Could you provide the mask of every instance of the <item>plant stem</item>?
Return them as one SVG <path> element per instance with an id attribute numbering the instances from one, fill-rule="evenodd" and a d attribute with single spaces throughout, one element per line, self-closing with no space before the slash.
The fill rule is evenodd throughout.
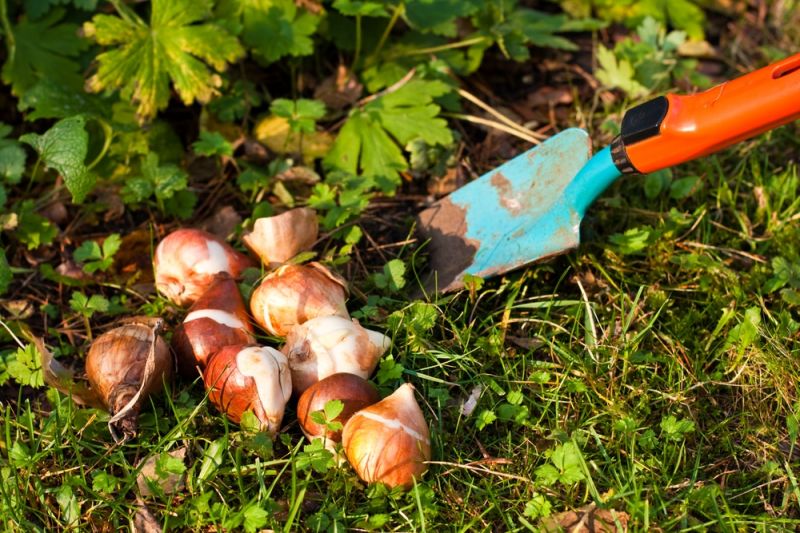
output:
<path id="1" fill-rule="evenodd" d="M 417 55 L 433 54 L 439 52 L 455 49 L 467 47 L 484 42 L 488 39 L 485 37 L 476 37 L 464 40 L 431 47 L 418 49 L 393 54 L 389 57 L 391 58 L 405 57 Z"/>
<path id="2" fill-rule="evenodd" d="M 113 6 L 123 20 L 132 24 L 139 25 L 145 25 L 144 21 L 129 7 L 119 0 L 108 0 Z"/>
<path id="3" fill-rule="evenodd" d="M 356 17 L 356 36 L 355 51 L 353 60 L 351 68 L 351 71 L 355 71 L 358 66 L 360 59 L 362 44 L 362 17 L 359 13 Z"/>
<path id="4" fill-rule="evenodd" d="M 463 120 L 473 123 L 491 127 L 525 140 L 533 144 L 541 144 L 542 140 L 531 136 L 531 135 L 505 125 L 501 123 L 472 115 L 457 113 L 441 113 L 441 116 Z"/>
<path id="5" fill-rule="evenodd" d="M 8 54 L 7 62 L 13 62 L 16 50 L 15 39 L 8 16 L 7 9 L 7 4 L 6 0 L 0 0 L 0 21 L 2 24 L 3 32 L 5 35 L 5 39 L 7 44 Z"/>
<path id="6" fill-rule="evenodd" d="M 458 89 L 458 94 L 479 107 L 508 126 L 526 135 L 537 137 L 546 138 L 546 136 L 541 135 L 523 126 L 516 123 L 478 98 L 474 95 L 463 89 Z"/>
<path id="7" fill-rule="evenodd" d="M 96 116 L 95 120 L 100 126 L 103 131 L 104 137 L 104 142 L 100 151 L 93 161 L 87 166 L 87 170 L 91 169 L 99 163 L 108 151 L 112 140 L 113 130 L 108 122 Z"/>
<path id="8" fill-rule="evenodd" d="M 370 57 L 375 58 L 379 55 L 387 39 L 397 21 L 402 13 L 404 9 L 403 4 L 398 4 L 395 8 L 391 18 L 386 27 L 374 51 Z"/>

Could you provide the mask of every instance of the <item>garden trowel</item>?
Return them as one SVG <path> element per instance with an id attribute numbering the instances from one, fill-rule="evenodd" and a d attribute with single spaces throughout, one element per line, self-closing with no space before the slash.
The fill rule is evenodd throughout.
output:
<path id="1" fill-rule="evenodd" d="M 418 225 L 422 238 L 430 240 L 431 274 L 425 285 L 428 290 L 450 291 L 463 287 L 465 274 L 486 278 L 568 251 L 578 246 L 580 223 L 587 209 L 610 184 L 624 174 L 645 174 L 711 154 L 733 144 L 800 118 L 800 53 L 698 94 L 662 96 L 630 109 L 623 118 L 619 135 L 606 148 L 591 157 L 591 142 L 587 133 L 579 129 L 568 129 L 484 175 L 437 202 L 419 214 Z"/>

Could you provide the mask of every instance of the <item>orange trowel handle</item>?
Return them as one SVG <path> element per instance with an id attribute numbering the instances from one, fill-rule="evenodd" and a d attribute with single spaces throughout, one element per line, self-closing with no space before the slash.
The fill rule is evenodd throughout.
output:
<path id="1" fill-rule="evenodd" d="M 669 95 L 655 99 L 629 110 L 623 119 L 620 136 L 612 143 L 612 154 L 615 164 L 624 172 L 648 173 L 713 153 L 733 144 L 800 118 L 800 53 L 696 95 Z"/>

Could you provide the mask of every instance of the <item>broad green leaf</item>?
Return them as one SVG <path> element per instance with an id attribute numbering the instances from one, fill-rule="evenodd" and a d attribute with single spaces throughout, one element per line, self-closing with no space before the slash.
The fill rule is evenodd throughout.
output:
<path id="1" fill-rule="evenodd" d="M 231 157 L 233 154 L 233 149 L 231 145 L 221 133 L 208 131 L 201 131 L 198 140 L 191 145 L 196 154 L 209 157 L 214 156 L 224 156 Z"/>
<path id="2" fill-rule="evenodd" d="M 251 533 L 255 532 L 263 528 L 267 524 L 269 515 L 266 510 L 261 507 L 256 503 L 250 503 L 243 511 L 243 525 L 246 532 Z"/>
<path id="3" fill-rule="evenodd" d="M 633 228 L 626 230 L 624 234 L 614 234 L 609 237 L 609 241 L 616 246 L 619 253 L 626 255 L 639 253 L 647 248 L 650 242 L 651 228 L 645 227 L 641 228 Z"/>
<path id="4" fill-rule="evenodd" d="M 273 101 L 270 107 L 271 114 L 287 119 L 291 130 L 297 132 L 311 133 L 315 131 L 316 121 L 324 117 L 326 112 L 324 103 L 318 100 L 303 99 L 293 100 L 281 98 Z"/>
<path id="5" fill-rule="evenodd" d="M 660 425 L 663 435 L 670 440 L 675 441 L 679 441 L 684 439 L 686 434 L 691 433 L 695 431 L 695 426 L 694 422 L 688 419 L 677 420 L 675 416 L 671 415 L 666 417 L 662 418 Z"/>
<path id="6" fill-rule="evenodd" d="M 60 517 L 65 529 L 71 529 L 76 527 L 81 516 L 80 509 L 80 505 L 70 485 L 64 484 L 59 487 L 56 491 L 56 500 L 59 506 L 61 513 Z"/>
<path id="7" fill-rule="evenodd" d="M 131 14 L 124 18 L 108 15 L 95 15 L 91 21 L 84 24 L 84 33 L 102 46 L 115 46 L 97 56 L 98 70 L 86 83 L 90 90 L 118 89 L 123 97 L 137 102 L 137 113 L 142 120 L 150 119 L 169 103 L 170 81 L 183 102 L 188 105 L 196 101 L 207 103 L 222 84 L 222 79 L 213 71 L 223 71 L 228 63 L 235 61 L 243 55 L 243 50 L 237 39 L 220 26 L 209 22 L 196 24 L 209 18 L 212 0 L 153 0 L 149 25 Z"/>
<path id="8" fill-rule="evenodd" d="M 452 37 L 456 36 L 456 19 L 474 14 L 480 7 L 481 2 L 477 0 L 407 0 L 405 4 L 404 17 L 411 27 L 420 31 L 427 31 Z"/>
<path id="9" fill-rule="evenodd" d="M 68 23 L 58 24 L 64 15 L 64 9 L 56 9 L 41 20 L 33 21 L 24 16 L 20 18 L 19 23 L 11 28 L 15 45 L 10 49 L 2 71 L 3 82 L 12 86 L 12 91 L 17 97 L 21 96 L 39 80 L 48 79 L 79 92 L 83 82 L 78 63 L 73 59 L 89 46 L 87 41 L 78 38 L 78 25 Z"/>
<path id="10" fill-rule="evenodd" d="M 55 7 L 61 5 L 67 5 L 71 4 L 80 9 L 87 11 L 91 11 L 95 9 L 97 5 L 97 0 L 23 0 L 26 14 L 33 19 L 38 19 Z"/>
<path id="11" fill-rule="evenodd" d="M 6 361 L 7 372 L 18 384 L 36 388 L 44 386 L 44 378 L 41 366 L 41 360 L 40 355 L 34 344 L 30 343 L 23 348 L 18 348 Z"/>
<path id="12" fill-rule="evenodd" d="M 389 17 L 389 13 L 385 6 L 386 2 L 365 1 L 353 0 L 335 0 L 332 6 L 344 15 L 351 16 L 384 17 Z"/>
<path id="13" fill-rule="evenodd" d="M 97 294 L 88 297 L 82 293 L 77 291 L 72 293 L 69 304 L 71 309 L 88 318 L 89 318 L 96 312 L 105 312 L 109 310 L 110 303 L 104 296 Z"/>
<path id="14" fill-rule="evenodd" d="M 92 475 L 92 490 L 109 495 L 113 494 L 121 480 L 114 476 L 103 471 L 95 471 Z"/>
<path id="15" fill-rule="evenodd" d="M 294 0 L 223 0 L 218 9 L 219 16 L 235 21 L 241 29 L 240 35 L 243 41 L 251 50 L 254 56 L 268 63 L 272 63 L 285 56 L 299 57 L 311 54 L 313 50 L 313 42 L 311 37 L 317 30 L 321 17 L 297 6 Z"/>
<path id="16" fill-rule="evenodd" d="M 86 116 L 97 117 L 105 117 L 111 114 L 109 103 L 100 96 L 86 93 L 82 90 L 75 90 L 47 77 L 40 80 L 23 94 L 19 101 L 19 109 L 25 112 L 25 120 L 34 121 L 43 118 L 54 118 L 59 119 L 81 114 Z"/>
<path id="17" fill-rule="evenodd" d="M 600 68 L 595 72 L 595 76 L 608 88 L 620 88 L 634 98 L 638 98 L 646 96 L 649 92 L 647 88 L 640 84 L 635 78 L 635 72 L 633 67 L 629 61 L 625 59 L 618 59 L 613 51 L 600 45 L 597 51 L 597 58 Z"/>
<path id="18" fill-rule="evenodd" d="M 452 89 L 444 83 L 436 81 L 412 80 L 399 89 L 378 98 L 360 109 L 354 110 L 337 137 L 333 147 L 324 161 L 328 167 L 343 170 L 351 174 L 362 174 L 375 178 L 379 186 L 387 193 L 392 192 L 399 182 L 400 173 L 409 167 L 401 148 L 419 138 L 432 145 L 438 144 L 443 145 L 451 143 L 453 138 L 445 120 L 437 117 L 441 108 L 433 102 L 434 98 L 444 95 Z"/>
<path id="19" fill-rule="evenodd" d="M 35 149 L 44 163 L 59 172 L 72 196 L 74 203 L 82 203 L 88 193 L 93 189 L 96 178 L 86 167 L 84 163 L 88 149 L 88 134 L 84 128 L 85 120 L 84 116 L 79 115 L 73 117 L 62 119 L 41 135 L 33 133 L 26 134 L 20 137 L 20 141 L 27 143 Z"/>
<path id="20" fill-rule="evenodd" d="M 11 133 L 12 127 L 4 123 L 0 122 L 0 178 L 12 184 L 18 184 L 25 169 L 26 153 L 16 140 L 5 138 Z"/>
<path id="21" fill-rule="evenodd" d="M 640 0 L 637 4 L 637 15 L 642 18 L 647 17 L 652 17 L 665 25 L 669 24 L 678 29 L 685 30 L 691 39 L 700 40 L 704 39 L 705 16 L 702 9 L 690 0 Z M 639 19 L 633 18 L 632 22 Z"/>

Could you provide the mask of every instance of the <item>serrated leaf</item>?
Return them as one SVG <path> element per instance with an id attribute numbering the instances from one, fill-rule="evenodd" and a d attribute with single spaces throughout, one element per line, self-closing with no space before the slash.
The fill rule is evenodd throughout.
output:
<path id="1" fill-rule="evenodd" d="M 60 120 L 43 134 L 28 133 L 20 137 L 20 141 L 28 144 L 34 148 L 45 165 L 59 172 L 72 196 L 74 203 L 82 203 L 88 193 L 93 189 L 96 178 L 87 168 L 84 163 L 88 150 L 88 134 L 84 128 L 85 118 L 79 115 Z"/>
<path id="2" fill-rule="evenodd" d="M 231 157 L 233 154 L 233 149 L 231 145 L 221 133 L 208 131 L 201 131 L 198 140 L 192 144 L 192 148 L 196 154 L 208 157 L 215 156 L 224 156 Z"/>
<path id="3" fill-rule="evenodd" d="M 321 17 L 297 6 L 294 0 L 225 0 L 218 9 L 220 16 L 236 21 L 228 24 L 238 25 L 241 29 L 241 39 L 251 50 L 254 56 L 269 64 L 285 56 L 297 57 L 311 54 L 313 50 L 313 42 L 311 36 L 315 33 L 320 21 Z"/>
<path id="4" fill-rule="evenodd" d="M 412 80 L 399 89 L 376 99 L 360 109 L 354 110 L 337 137 L 335 143 L 324 161 L 328 167 L 343 170 L 351 174 L 362 174 L 375 178 L 381 188 L 389 194 L 399 183 L 399 173 L 409 168 L 400 146 L 405 146 L 414 139 L 422 139 L 429 144 L 450 144 L 453 138 L 445 120 L 437 117 L 441 108 L 433 102 L 434 98 L 447 93 L 452 89 L 443 82 L 419 80 Z"/>
<path id="5" fill-rule="evenodd" d="M 95 471 L 92 475 L 92 490 L 106 494 L 112 494 L 116 489 L 120 481 L 120 479 L 103 471 Z"/>
<path id="6" fill-rule="evenodd" d="M 149 25 L 134 15 L 124 18 L 108 15 L 95 15 L 91 21 L 84 24 L 85 34 L 104 46 L 118 45 L 97 56 L 98 70 L 87 82 L 87 87 L 95 92 L 107 89 L 120 90 L 122 96 L 137 103 L 137 113 L 141 120 L 148 120 L 168 105 L 170 81 L 183 102 L 188 105 L 195 101 L 208 102 L 223 82 L 214 71 L 223 71 L 227 64 L 240 58 L 244 52 L 237 39 L 216 23 L 202 23 L 211 13 L 212 0 L 153 0 Z"/>
<path id="7" fill-rule="evenodd" d="M 642 97 L 647 95 L 649 91 L 635 79 L 635 72 L 633 67 L 627 59 L 617 58 L 613 51 L 600 45 L 597 51 L 597 58 L 600 68 L 595 72 L 595 76 L 608 88 L 618 88 L 624 91 L 634 98 Z"/>
<path id="8" fill-rule="evenodd" d="M 88 43 L 78 37 L 78 25 L 66 23 L 58 24 L 66 12 L 62 9 L 55 9 L 41 20 L 31 21 L 25 16 L 21 17 L 19 23 L 11 28 L 14 39 L 14 47 L 10 50 L 2 71 L 2 78 L 4 83 L 11 85 L 13 94 L 21 96 L 40 79 L 49 79 L 75 90 L 80 90 L 83 81 L 78 63 L 72 59 L 88 47 Z"/>
<path id="9" fill-rule="evenodd" d="M 18 348 L 10 357 L 6 362 L 7 372 L 18 384 L 36 388 L 44 386 L 44 378 L 41 366 L 41 359 L 38 351 L 35 345 L 31 343 L 22 348 Z"/>
<path id="10" fill-rule="evenodd" d="M 243 511 L 243 525 L 246 532 L 252 533 L 261 529 L 267 524 L 269 515 L 266 510 L 261 507 L 256 503 L 250 503 Z"/>

